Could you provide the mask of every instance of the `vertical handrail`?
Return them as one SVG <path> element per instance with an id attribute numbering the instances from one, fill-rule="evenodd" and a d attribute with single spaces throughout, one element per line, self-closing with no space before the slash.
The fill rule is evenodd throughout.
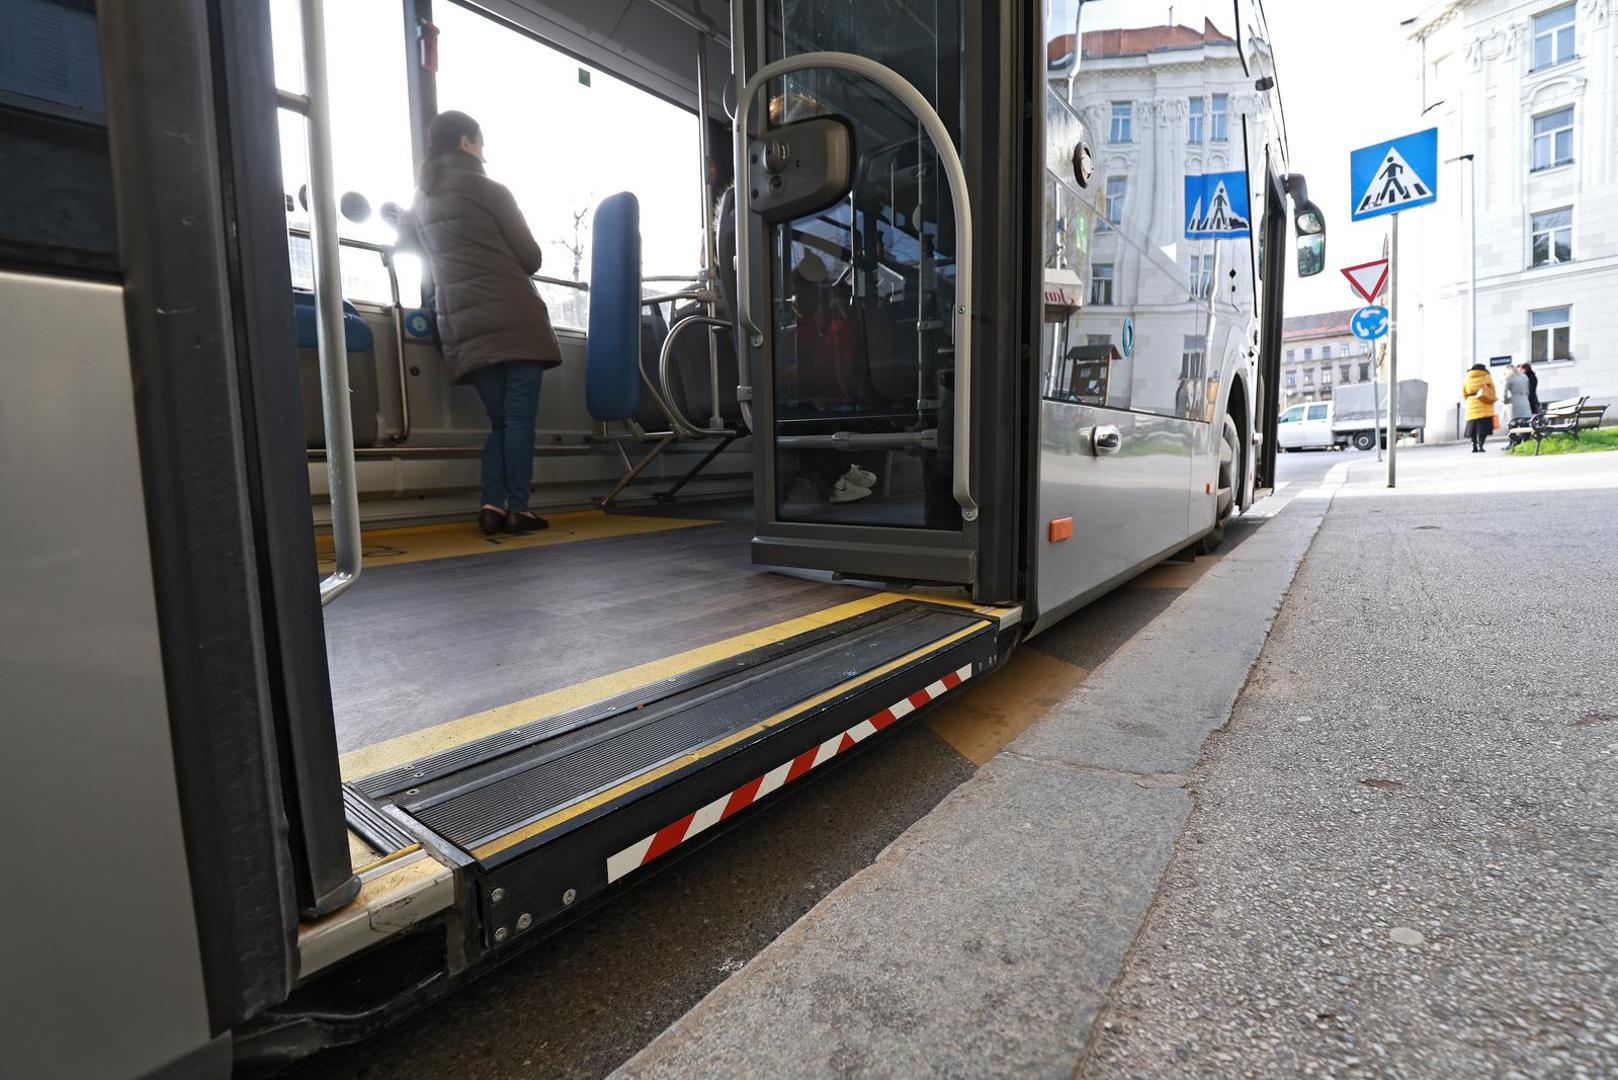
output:
<path id="1" fill-rule="evenodd" d="M 706 37 L 700 32 L 697 37 L 696 77 L 699 114 L 700 197 L 702 202 L 703 252 L 703 288 L 711 294 L 717 289 L 719 284 L 716 250 L 715 203 L 710 174 L 709 106 L 709 68 Z M 717 337 L 710 332 L 707 336 L 710 383 L 710 407 L 709 428 L 723 427 L 719 381 L 719 351 Z M 716 305 L 710 298 L 703 306 L 703 313 L 711 319 L 717 315 Z M 673 399 L 664 375 L 666 392 Z"/>
<path id="2" fill-rule="evenodd" d="M 330 103 L 327 76 L 323 0 L 300 0 L 302 27 L 309 167 L 309 194 L 318 348 L 335 569 L 321 580 L 319 587 L 322 606 L 333 601 L 354 583 L 361 573 L 362 551 L 355 464 L 332 153 Z"/>
<path id="3" fill-rule="evenodd" d="M 971 491 L 971 434 L 973 369 L 971 304 L 972 290 L 972 216 L 964 168 L 941 117 L 921 93 L 897 72 L 865 56 L 828 51 L 803 54 L 767 63 L 746 80 L 738 94 L 736 115 L 733 121 L 737 243 L 739 321 L 748 345 L 740 351 L 763 346 L 763 334 L 752 318 L 751 255 L 747 234 L 750 224 L 750 191 L 747 153 L 751 107 L 760 89 L 776 78 L 807 69 L 841 70 L 874 82 L 899 99 L 921 123 L 934 144 L 949 185 L 954 206 L 956 253 L 954 459 L 952 493 L 966 522 L 976 521 L 980 511 Z M 749 365 L 743 363 L 739 398 L 751 400 Z"/>
<path id="4" fill-rule="evenodd" d="M 400 430 L 391 437 L 394 442 L 404 442 L 411 436 L 412 418 L 408 399 L 409 377 L 405 349 L 405 325 L 394 251 L 384 249 L 380 254 L 388 274 L 393 321 L 396 372 L 399 390 L 400 412 Z"/>

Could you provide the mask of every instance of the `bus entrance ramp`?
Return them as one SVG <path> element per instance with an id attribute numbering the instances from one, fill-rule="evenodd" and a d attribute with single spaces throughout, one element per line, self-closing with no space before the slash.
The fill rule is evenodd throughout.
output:
<path id="1" fill-rule="evenodd" d="M 1193 805 L 1185 784 L 1209 733 L 1224 724 L 1329 502 L 1330 488 L 1303 491 L 1237 547 L 1041 723 L 1027 731 L 933 811 L 620 1069 L 620 1077 L 780 1075 L 1073 1075 L 1099 1011 L 1149 908 Z"/>

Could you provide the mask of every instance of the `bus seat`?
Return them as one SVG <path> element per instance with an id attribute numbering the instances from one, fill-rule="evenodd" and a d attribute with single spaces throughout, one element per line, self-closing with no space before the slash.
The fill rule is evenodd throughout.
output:
<path id="1" fill-rule="evenodd" d="M 641 252 L 638 199 L 632 192 L 622 192 L 603 199 L 593 218 L 588 333 L 586 344 L 586 403 L 591 416 L 598 421 L 623 421 L 635 417 L 641 401 Z"/>
<path id="2" fill-rule="evenodd" d="M 348 362 L 353 432 L 355 445 L 374 445 L 378 438 L 379 400 L 375 359 L 375 335 L 356 308 L 344 300 L 344 325 Z M 293 300 L 303 419 L 307 447 L 316 449 L 325 447 L 314 294 L 304 290 L 293 290 Z"/>

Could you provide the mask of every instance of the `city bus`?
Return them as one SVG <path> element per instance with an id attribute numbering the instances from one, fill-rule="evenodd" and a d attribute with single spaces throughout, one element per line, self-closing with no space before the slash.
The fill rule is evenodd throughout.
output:
<path id="1" fill-rule="evenodd" d="M 3 675 L 13 870 L 5 901 L 3 1060 L 16 1075 L 219 1076 L 367 1037 L 526 949 L 731 828 L 769 829 L 768 807 L 1002 664 L 1018 644 L 1161 559 L 1215 548 L 1232 519 L 1273 483 L 1283 282 L 1322 268 L 1325 224 L 1289 164 L 1275 57 L 1258 0 L 1142 5 L 1119 0 L 644 0 L 588 4 L 565 0 L 0 0 L 0 278 Z M 552 525 L 536 535 L 482 537 L 472 524 L 484 427 L 475 394 L 450 381 L 436 334 L 430 270 L 393 242 L 432 115 L 453 107 L 481 116 L 492 163 L 541 234 L 548 257 L 533 286 L 547 300 L 564 356 L 543 383 L 532 503 Z"/>

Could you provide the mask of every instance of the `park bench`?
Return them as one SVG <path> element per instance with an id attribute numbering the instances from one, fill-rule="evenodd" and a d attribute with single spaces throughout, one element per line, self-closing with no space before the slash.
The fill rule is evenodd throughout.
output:
<path id="1" fill-rule="evenodd" d="M 1543 440 L 1551 435 L 1566 435 L 1576 440 L 1580 437 L 1580 432 L 1598 427 L 1608 406 L 1589 404 L 1588 396 L 1576 398 L 1570 398 L 1548 403 L 1542 411 L 1523 421 L 1516 422 L 1513 426 L 1519 429 L 1526 425 L 1526 435 L 1533 438 L 1536 444 L 1535 455 L 1538 456 Z"/>

